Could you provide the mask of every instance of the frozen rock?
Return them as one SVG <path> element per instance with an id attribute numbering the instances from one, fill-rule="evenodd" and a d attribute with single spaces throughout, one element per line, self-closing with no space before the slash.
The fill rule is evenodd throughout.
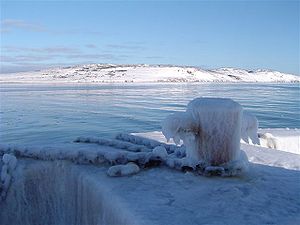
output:
<path id="1" fill-rule="evenodd" d="M 113 177 L 123 176 L 127 176 L 132 175 L 138 173 L 140 169 L 139 168 L 136 164 L 129 162 L 131 163 L 129 163 L 125 165 L 118 165 L 110 167 L 107 172 L 107 175 Z"/>

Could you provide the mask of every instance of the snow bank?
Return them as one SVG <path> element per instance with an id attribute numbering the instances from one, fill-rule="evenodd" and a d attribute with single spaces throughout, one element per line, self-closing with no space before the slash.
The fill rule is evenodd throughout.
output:
<path id="1" fill-rule="evenodd" d="M 263 147 L 258 145 L 254 145 L 248 144 L 241 142 L 241 152 L 240 157 L 242 158 L 247 156 L 249 161 L 253 163 L 261 164 L 270 166 L 279 167 L 291 170 L 300 170 L 299 156 L 300 154 L 291 153 L 291 152 L 288 148 L 283 151 L 279 151 L 269 148 Z M 259 129 L 259 132 L 265 132 L 267 131 L 278 138 L 280 138 L 279 134 L 280 135 L 286 138 L 291 137 L 298 137 L 296 138 L 287 139 L 291 142 L 288 143 L 289 146 L 298 146 L 299 136 L 299 129 Z M 153 140 L 159 141 L 163 144 L 166 143 L 166 139 L 162 133 L 163 132 L 153 131 L 155 132 L 137 133 L 132 134 L 138 138 L 143 139 L 143 138 Z M 185 150 L 184 146 L 178 146 L 176 152 L 180 150 L 184 152 Z M 260 139 L 260 142 L 263 143 L 262 139 Z M 175 159 L 176 164 L 178 159 Z M 170 155 L 176 155 L 174 153 Z M 184 159 L 186 158 L 178 157 Z M 172 161 L 174 164 L 174 160 L 172 160 Z M 175 146 L 175 143 L 172 144 Z M 243 160 L 240 161 L 243 162 Z"/>
<path id="2" fill-rule="evenodd" d="M 293 153 L 300 154 L 300 133 L 299 129 L 259 129 L 259 134 L 260 144 L 261 146 L 277 150 L 285 151 Z"/>

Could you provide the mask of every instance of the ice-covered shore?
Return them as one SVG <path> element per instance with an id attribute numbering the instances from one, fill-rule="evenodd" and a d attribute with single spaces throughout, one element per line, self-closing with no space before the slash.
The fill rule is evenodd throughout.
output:
<path id="1" fill-rule="evenodd" d="M 103 64 L 90 64 L 88 65 L 76 66 L 48 69 L 38 71 L 24 72 L 8 74 L 0 74 L 0 83 L 16 83 L 29 84 L 38 83 L 42 84 L 53 83 L 67 84 L 72 83 L 138 83 L 177 82 L 300 82 L 299 76 L 284 73 L 276 71 L 266 70 L 256 70 L 252 71 L 248 70 L 229 68 L 211 69 L 211 70 L 194 67 L 173 66 L 161 65 L 125 65 Z"/>
<path id="2" fill-rule="evenodd" d="M 117 141 L 100 145 L 96 143 L 97 139 L 90 139 L 89 143 L 77 142 L 64 147 L 58 147 L 35 149 L 20 147 L 15 153 L 18 158 L 18 165 L 13 175 L 13 182 L 7 194 L 5 201 L 0 202 L 0 224 L 7 224 L 144 224 L 175 224 L 297 224 L 300 219 L 299 177 L 300 173 L 300 154 L 298 142 L 298 154 L 289 153 L 288 145 L 281 145 L 281 151 L 242 143 L 241 148 L 248 156 L 250 163 L 250 169 L 243 177 L 235 178 L 211 178 L 200 176 L 190 172 L 182 172 L 169 169 L 163 166 L 143 170 L 134 176 L 118 178 L 112 178 L 106 175 L 108 164 L 103 163 L 101 155 L 111 160 L 123 148 L 129 149 L 134 153 L 138 152 L 147 154 L 147 152 L 158 144 L 165 145 L 166 141 L 161 132 L 150 132 L 131 135 L 121 135 Z M 261 134 L 270 133 L 280 143 L 289 136 L 299 136 L 299 130 L 260 130 Z M 18 147 L 0 146 L 1 155 Z M 297 147 L 297 138 L 291 138 L 288 143 L 293 144 Z M 170 152 L 176 148 L 171 143 L 166 146 Z M 77 163 L 86 165 L 78 165 L 67 158 L 76 159 L 80 159 Z M 52 158 L 46 155 L 52 153 Z"/>

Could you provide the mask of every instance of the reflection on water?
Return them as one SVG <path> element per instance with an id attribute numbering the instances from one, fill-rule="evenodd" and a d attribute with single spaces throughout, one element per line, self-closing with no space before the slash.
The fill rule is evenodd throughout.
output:
<path id="1" fill-rule="evenodd" d="M 109 136 L 119 132 L 137 132 L 159 130 L 161 120 L 171 112 L 184 110 L 187 103 L 193 98 L 203 96 L 232 98 L 242 104 L 245 109 L 255 114 L 260 122 L 260 127 L 265 128 L 287 127 L 292 128 L 300 128 L 299 108 L 299 84 L 160 84 L 138 85 L 133 85 L 77 86 L 42 86 L 2 85 L 0 92 L 0 143 L 30 144 L 37 145 L 69 142 L 81 135 Z"/>

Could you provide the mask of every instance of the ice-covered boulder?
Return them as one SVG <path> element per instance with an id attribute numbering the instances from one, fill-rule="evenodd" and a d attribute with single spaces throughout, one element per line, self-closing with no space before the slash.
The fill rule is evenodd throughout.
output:
<path id="1" fill-rule="evenodd" d="M 188 104 L 186 112 L 182 113 L 176 113 L 169 116 L 163 123 L 162 131 L 167 139 L 171 138 L 176 139 L 175 142 L 178 142 L 178 137 L 181 139 L 186 147 L 186 156 L 194 160 L 203 161 L 209 165 L 216 166 L 239 159 L 240 149 L 241 123 L 242 117 L 242 109 L 241 105 L 231 99 L 219 98 L 196 98 Z"/>

